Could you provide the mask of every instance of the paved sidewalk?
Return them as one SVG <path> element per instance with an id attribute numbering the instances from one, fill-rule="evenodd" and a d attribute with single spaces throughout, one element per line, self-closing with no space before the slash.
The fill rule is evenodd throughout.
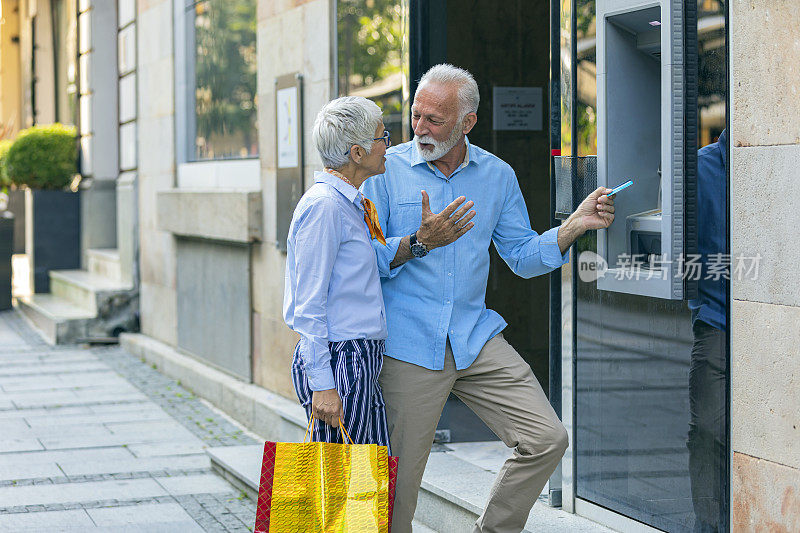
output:
<path id="1" fill-rule="evenodd" d="M 106 348 L 52 347 L 45 344 L 14 311 L 0 312 L 0 500 L 0 531 L 134 531 L 138 532 L 251 531 L 256 507 L 246 496 L 212 472 L 204 448 L 257 443 L 238 426 L 173 381 L 117 347 Z"/>

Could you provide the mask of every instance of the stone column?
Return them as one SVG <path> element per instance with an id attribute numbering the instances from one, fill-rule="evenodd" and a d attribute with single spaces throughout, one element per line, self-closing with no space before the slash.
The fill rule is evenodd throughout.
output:
<path id="1" fill-rule="evenodd" d="M 800 13 L 796 0 L 733 0 L 730 5 L 732 114 L 731 119 L 731 245 L 733 274 L 731 320 L 731 438 L 732 456 L 731 479 L 732 531 L 800 531 L 800 284 L 796 283 L 800 253 L 797 234 L 800 223 L 800 66 Z M 758 258 L 758 270 L 740 279 L 737 269 L 739 257 Z"/>
<path id="2" fill-rule="evenodd" d="M 119 29 L 117 38 L 119 54 L 119 130 L 120 152 L 120 173 L 116 185 L 117 231 L 116 240 L 120 263 L 121 281 L 132 285 L 138 282 L 138 210 L 137 166 L 138 161 L 137 146 L 137 85 L 136 62 L 136 0 L 118 0 L 118 21 Z"/>
<path id="3" fill-rule="evenodd" d="M 79 22 L 80 122 L 82 172 L 86 178 L 81 187 L 81 244 L 82 266 L 86 269 L 86 253 L 88 249 L 116 248 L 116 182 L 119 170 L 117 123 L 117 45 L 116 30 L 117 24 L 116 3 L 110 1 L 84 0 L 79 3 Z"/>
<path id="4" fill-rule="evenodd" d="M 173 0 L 138 0 L 136 22 L 137 58 L 136 66 L 137 86 L 137 184 L 138 191 L 140 307 L 142 333 L 172 345 L 177 345 L 176 250 L 174 235 L 157 227 L 156 196 L 159 191 L 172 189 L 175 184 L 175 125 L 173 11 Z"/>

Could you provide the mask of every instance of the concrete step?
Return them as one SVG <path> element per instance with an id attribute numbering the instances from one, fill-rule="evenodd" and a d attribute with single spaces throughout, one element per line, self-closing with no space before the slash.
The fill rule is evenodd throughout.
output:
<path id="1" fill-rule="evenodd" d="M 472 530 L 475 522 L 487 500 L 496 475 L 494 469 L 498 468 L 497 443 L 464 443 L 453 449 L 443 445 L 431 454 L 423 477 L 415 518 L 415 533 L 433 531 L 441 533 L 461 533 Z M 257 498 L 263 445 L 210 448 L 206 450 L 211 460 L 212 468 L 252 498 Z M 542 496 L 530 514 L 525 532 L 539 531 L 581 533 L 607 533 L 612 531 L 584 518 L 550 507 Z M 475 463 L 464 458 L 473 458 Z"/>
<path id="2" fill-rule="evenodd" d="M 73 343 L 76 339 L 87 336 L 89 323 L 95 318 L 95 313 L 91 310 L 80 307 L 69 301 L 51 294 L 34 294 L 17 300 L 17 308 L 40 332 L 46 341 L 51 344 Z"/>
<path id="3" fill-rule="evenodd" d="M 117 249 L 91 249 L 86 251 L 87 267 L 88 272 L 100 275 L 107 278 L 115 280 L 121 280 L 122 278 L 120 257 Z"/>
<path id="4" fill-rule="evenodd" d="M 109 304 L 109 300 L 113 300 L 117 295 L 129 292 L 133 287 L 120 281 L 92 272 L 81 270 L 58 270 L 50 272 L 50 279 L 51 293 L 55 296 L 69 301 L 79 307 L 91 310 L 102 316 Z"/>

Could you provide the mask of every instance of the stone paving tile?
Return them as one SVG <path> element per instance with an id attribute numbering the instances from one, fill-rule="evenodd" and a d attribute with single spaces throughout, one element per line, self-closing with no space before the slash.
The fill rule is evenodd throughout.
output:
<path id="1" fill-rule="evenodd" d="M 149 522 L 163 523 L 191 521 L 191 518 L 179 504 L 175 503 L 154 504 L 150 503 L 138 505 L 120 507 L 91 509 L 86 511 L 97 526 L 108 526 L 142 524 Z"/>
<path id="2" fill-rule="evenodd" d="M 43 394 L 38 397 L 12 399 L 12 401 L 17 408 L 22 409 L 37 407 L 78 405 L 84 405 L 92 403 L 120 403 L 140 401 L 146 398 L 139 392 L 105 393 L 94 394 L 88 393 L 80 393 L 73 391 L 68 394 L 60 392 L 53 392 L 52 395 Z"/>
<path id="3" fill-rule="evenodd" d="M 139 408 L 133 411 L 128 410 L 124 411 L 93 414 L 84 414 L 84 413 L 55 416 L 47 415 L 24 416 L 24 420 L 30 428 L 34 428 L 42 426 L 47 427 L 67 426 L 81 424 L 89 424 L 132 423 L 151 420 L 154 421 L 170 419 L 169 415 L 155 405 L 150 408 Z"/>
<path id="4" fill-rule="evenodd" d="M 43 363 L 36 365 L 14 366 L 8 367 L 0 366 L 0 376 L 35 376 L 62 375 L 66 373 L 107 372 L 107 366 L 100 362 L 88 362 L 78 364 L 56 363 Z"/>
<path id="5" fill-rule="evenodd" d="M 14 409 L 10 410 L 0 410 L 0 420 L 5 420 L 13 418 L 24 418 L 30 416 L 53 416 L 79 414 L 91 414 L 93 411 L 87 406 L 70 406 L 68 407 L 38 408 L 30 409 L 22 411 Z"/>
<path id="6" fill-rule="evenodd" d="M 2 422 L 2 428 L 3 436 L 7 438 L 10 437 L 18 437 L 17 433 L 23 433 L 31 428 L 30 427 L 23 418 L 15 418 L 13 419 L 8 419 Z"/>
<path id="7" fill-rule="evenodd" d="M 109 378 L 109 383 L 105 382 L 105 374 L 101 383 L 96 380 L 82 379 L 74 383 L 69 379 L 68 375 L 34 388 L 35 383 L 32 379 L 27 388 L 15 391 L 5 390 L 3 396 L 13 401 L 17 399 L 29 399 L 37 396 L 63 394 L 71 394 L 78 397 L 85 396 L 91 397 L 96 396 L 108 396 L 116 394 L 126 394 L 138 391 L 123 379 L 119 377 Z"/>
<path id="8" fill-rule="evenodd" d="M 68 476 L 137 472 L 147 472 L 169 470 L 179 470 L 210 469 L 210 460 L 206 454 L 197 454 L 195 455 L 151 457 L 145 458 L 134 458 L 101 461 L 95 460 L 90 462 L 84 461 L 64 461 L 57 463 L 62 472 Z"/>
<path id="9" fill-rule="evenodd" d="M 119 525 L 108 527 L 99 527 L 87 530 L 92 533 L 174 533 L 178 532 L 183 533 L 202 533 L 204 530 L 193 520 L 186 522 L 170 522 L 162 524 L 155 523 L 130 525 L 127 526 Z M 225 530 L 216 530 L 220 532 Z"/>
<path id="10" fill-rule="evenodd" d="M 85 510 L 74 510 L 48 511 L 33 513 L 16 513 L 0 515 L 0 531 L 12 531 L 29 530 L 34 528 L 41 529 L 47 528 L 50 531 L 56 531 L 56 528 L 79 528 L 84 530 L 95 527 L 95 524 Z"/>
<path id="11" fill-rule="evenodd" d="M 40 450 L 44 448 L 43 447 L 39 440 L 34 438 L 13 438 L 9 439 L 4 439 L 0 440 L 0 453 Z"/>
<path id="12" fill-rule="evenodd" d="M 102 424 L 67 425 L 57 426 L 37 426 L 31 427 L 26 424 L 25 427 L 16 427 L 5 431 L 5 423 L 3 423 L 3 432 L 6 437 L 13 438 L 50 438 L 55 435 L 68 434 L 79 434 L 82 436 L 109 436 L 113 434 L 111 430 Z"/>
<path id="13" fill-rule="evenodd" d="M 161 431 L 143 432 L 136 434 L 132 433 L 121 435 L 105 435 L 89 436 L 79 435 L 59 437 L 43 437 L 38 440 L 47 450 L 103 447 L 129 445 L 135 445 L 145 443 L 152 443 L 168 441 L 172 442 L 177 441 L 191 445 L 195 443 L 198 447 L 202 445 L 201 441 L 184 428 L 177 427 L 168 432 Z"/>
<path id="14" fill-rule="evenodd" d="M 202 453 L 205 447 L 200 443 L 170 442 L 168 443 L 140 444 L 130 445 L 126 447 L 131 453 L 137 457 L 150 457 L 193 454 Z"/>
<path id="15" fill-rule="evenodd" d="M 74 502 L 87 502 L 114 499 L 148 498 L 167 495 L 167 491 L 153 479 L 135 479 L 133 480 L 117 480 L 93 482 L 23 486 L 0 487 L 0 501 L 5 507 L 40 505 Z"/>
<path id="16" fill-rule="evenodd" d="M 173 496 L 181 495 L 226 493 L 230 491 L 230 484 L 215 474 L 206 474 L 204 475 L 165 477 L 161 477 L 157 478 L 158 483 Z"/>
<path id="17" fill-rule="evenodd" d="M 102 448 L 71 450 L 39 451 L 0 454 L 0 468 L 19 464 L 56 463 L 70 461 L 83 461 L 87 462 L 96 461 L 112 461 L 119 460 L 123 461 L 134 457 L 132 453 L 125 447 L 110 447 L 108 448 Z"/>
<path id="18" fill-rule="evenodd" d="M 88 375 L 77 374 L 53 375 L 45 377 L 39 376 L 15 376 L 0 378 L 0 389 L 6 392 L 16 392 L 42 390 L 50 390 L 83 386 L 96 386 L 101 379 L 102 383 L 115 384 L 127 384 L 127 382 L 112 371 L 99 372 Z"/>
<path id="19" fill-rule="evenodd" d="M 181 435 L 188 430 L 174 419 L 170 418 L 165 420 L 143 421 L 117 422 L 103 424 L 107 429 L 116 435 L 160 433 L 172 433 L 179 432 Z"/>
<path id="20" fill-rule="evenodd" d="M 57 464 L 53 462 L 27 463 L 23 462 L 17 462 L 16 464 L 4 465 L 0 465 L 0 481 L 10 481 L 33 478 L 47 478 L 63 476 L 64 474 Z"/>
<path id="21" fill-rule="evenodd" d="M 87 349 L 79 347 L 48 347 L 14 314 L 0 313 L 0 356 L 0 432 L 0 481 L 0 516 L 10 524 L 24 524 L 25 531 L 129 531 L 134 532 L 251 531 L 255 514 L 255 504 L 212 471 L 204 447 L 249 444 L 255 442 L 236 424 L 182 387 L 118 347 Z M 79 523 L 70 523 L 70 517 L 82 517 Z M 0 523 L 0 531 L 10 530 Z"/>

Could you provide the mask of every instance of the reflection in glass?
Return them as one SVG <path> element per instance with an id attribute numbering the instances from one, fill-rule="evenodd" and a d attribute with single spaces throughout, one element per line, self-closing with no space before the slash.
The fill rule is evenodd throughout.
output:
<path id="1" fill-rule="evenodd" d="M 561 156 L 572 156 L 572 94 L 573 90 L 572 83 L 572 58 L 571 54 L 572 40 L 571 34 L 572 28 L 572 0 L 560 0 L 560 30 L 559 35 L 560 57 L 560 100 L 561 122 Z"/>
<path id="2" fill-rule="evenodd" d="M 258 154 L 256 118 L 256 0 L 202 0 L 191 5 L 189 12 L 193 19 L 195 61 L 194 66 L 194 131 L 189 133 L 191 155 L 197 160 L 252 157 Z"/>
<path id="3" fill-rule="evenodd" d="M 384 123 L 395 144 L 409 140 L 408 27 L 408 0 L 341 0 L 337 2 L 338 72 L 338 96 L 350 95 L 366 97 L 376 102 L 383 111 Z"/>
<path id="4" fill-rule="evenodd" d="M 55 55 L 55 75 L 56 119 L 60 123 L 72 125 L 77 125 L 78 90 L 77 85 L 77 24 L 78 20 L 76 0 L 58 0 L 52 4 L 53 16 L 53 39 Z"/>
<path id="5" fill-rule="evenodd" d="M 596 155 L 597 151 L 597 119 L 596 108 L 597 104 L 596 81 L 596 53 L 595 42 L 596 38 L 594 0 L 576 0 L 577 61 L 577 116 L 576 133 L 579 156 Z"/>
<path id="6" fill-rule="evenodd" d="M 700 282 L 700 297 L 687 303 L 598 291 L 594 282 L 577 281 L 576 348 L 576 496 L 666 531 L 727 532 L 727 491 L 726 337 L 727 289 L 723 280 Z M 726 253 L 727 175 L 722 155 L 724 149 L 715 143 L 726 126 L 726 64 L 724 8 L 718 0 L 698 0 L 699 75 L 698 110 L 700 133 L 698 173 L 698 238 L 700 254 Z M 573 131 L 577 138 L 578 155 L 596 154 L 596 101 L 595 0 L 575 0 L 575 19 L 577 38 L 577 122 Z M 577 241 L 576 255 L 597 248 L 594 231 Z M 700 274 L 701 280 L 709 274 L 705 267 Z"/>

